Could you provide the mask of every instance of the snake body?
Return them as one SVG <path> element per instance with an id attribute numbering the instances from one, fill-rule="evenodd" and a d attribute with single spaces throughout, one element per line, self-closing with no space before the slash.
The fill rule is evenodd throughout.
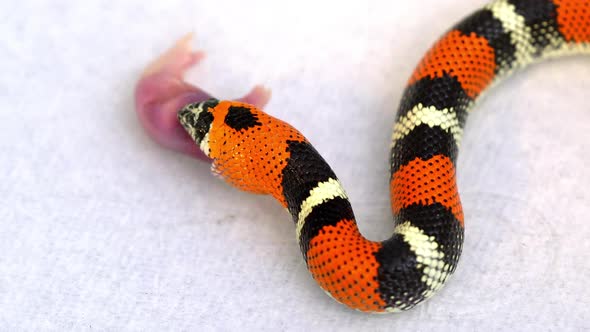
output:
<path id="1" fill-rule="evenodd" d="M 212 159 L 214 172 L 236 187 L 251 192 L 271 195 L 289 210 L 296 227 L 297 239 L 311 275 L 332 298 L 354 309 L 370 312 L 395 312 L 411 308 L 439 290 L 456 268 L 462 249 L 464 230 L 464 218 L 456 182 L 456 159 L 466 118 L 479 96 L 496 81 L 535 61 L 555 56 L 590 52 L 590 0 L 497 0 L 470 15 L 450 29 L 426 54 L 409 79 L 396 116 L 392 137 L 390 190 L 395 226 L 392 237 L 382 242 L 369 241 L 359 232 L 351 206 L 343 187 L 330 167 L 304 136 L 291 126 L 248 104 L 213 99 L 187 105 L 178 113 L 180 122 L 204 153 Z"/>

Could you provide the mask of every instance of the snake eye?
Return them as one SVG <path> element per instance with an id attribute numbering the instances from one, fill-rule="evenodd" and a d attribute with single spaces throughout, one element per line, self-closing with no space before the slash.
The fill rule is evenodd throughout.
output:
<path id="1" fill-rule="evenodd" d="M 219 102 L 220 101 L 214 98 L 211 98 L 207 100 L 200 103 L 199 104 L 201 108 L 201 111 L 206 111 L 210 108 L 217 106 L 217 105 Z"/>

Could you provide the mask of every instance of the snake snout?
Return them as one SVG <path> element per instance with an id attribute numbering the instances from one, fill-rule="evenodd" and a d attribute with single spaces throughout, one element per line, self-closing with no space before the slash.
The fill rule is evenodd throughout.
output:
<path id="1" fill-rule="evenodd" d="M 197 144 L 201 144 L 201 143 L 209 131 L 210 128 L 213 121 L 213 114 L 208 110 L 213 107 L 214 107 L 218 104 L 218 100 L 212 98 L 202 102 L 189 104 L 182 108 L 178 113 L 178 119 L 181 124 Z"/>

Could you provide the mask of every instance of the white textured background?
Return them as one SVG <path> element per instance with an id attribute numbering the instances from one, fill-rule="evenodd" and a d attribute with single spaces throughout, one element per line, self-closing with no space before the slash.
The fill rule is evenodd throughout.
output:
<path id="1" fill-rule="evenodd" d="M 590 108 L 587 97 L 590 86 L 590 59 L 580 57 L 554 61 L 528 69 L 493 90 L 469 120 L 458 165 L 467 226 L 464 254 L 455 275 L 441 293 L 423 305 L 400 315 L 368 315 L 350 311 L 324 295 L 308 274 L 294 238 L 294 228 L 287 213 L 271 199 L 238 192 L 209 175 L 208 165 L 157 147 L 143 132 L 133 113 L 132 88 L 144 65 L 188 31 L 196 31 L 195 46 L 208 52 L 207 60 L 189 73 L 188 79 L 224 99 L 244 94 L 253 84 L 263 83 L 275 93 L 266 110 L 300 128 L 331 163 L 349 193 L 363 232 L 373 239 L 385 239 L 391 232 L 387 166 L 390 129 L 404 84 L 420 57 L 443 31 L 485 2 L 452 0 L 392 1 L 250 1 L 230 0 L 202 1 L 33 1 L 0 1 L 0 330 L 354 330 L 358 331 L 575 330 L 590 329 L 590 206 Z"/>

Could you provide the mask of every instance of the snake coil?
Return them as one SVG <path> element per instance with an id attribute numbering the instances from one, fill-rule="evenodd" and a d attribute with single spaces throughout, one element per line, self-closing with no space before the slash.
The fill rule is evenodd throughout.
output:
<path id="1" fill-rule="evenodd" d="M 213 170 L 237 188 L 260 194 L 270 194 L 289 210 L 296 225 L 297 238 L 305 261 L 313 277 L 330 296 L 353 309 L 370 312 L 392 312 L 410 309 L 439 290 L 456 268 L 462 249 L 464 230 L 464 218 L 456 182 L 456 160 L 462 134 L 468 113 L 484 90 L 496 81 L 537 60 L 564 55 L 590 52 L 590 2 L 586 0 L 497 0 L 472 14 L 450 29 L 427 53 L 409 79 L 398 110 L 392 135 L 390 191 L 392 208 L 396 225 L 392 237 L 382 242 L 369 241 L 359 233 L 349 200 L 336 175 L 314 148 L 296 129 L 249 104 L 211 99 L 207 101 L 186 105 L 178 114 L 180 122 L 206 155 L 213 159 Z"/>

